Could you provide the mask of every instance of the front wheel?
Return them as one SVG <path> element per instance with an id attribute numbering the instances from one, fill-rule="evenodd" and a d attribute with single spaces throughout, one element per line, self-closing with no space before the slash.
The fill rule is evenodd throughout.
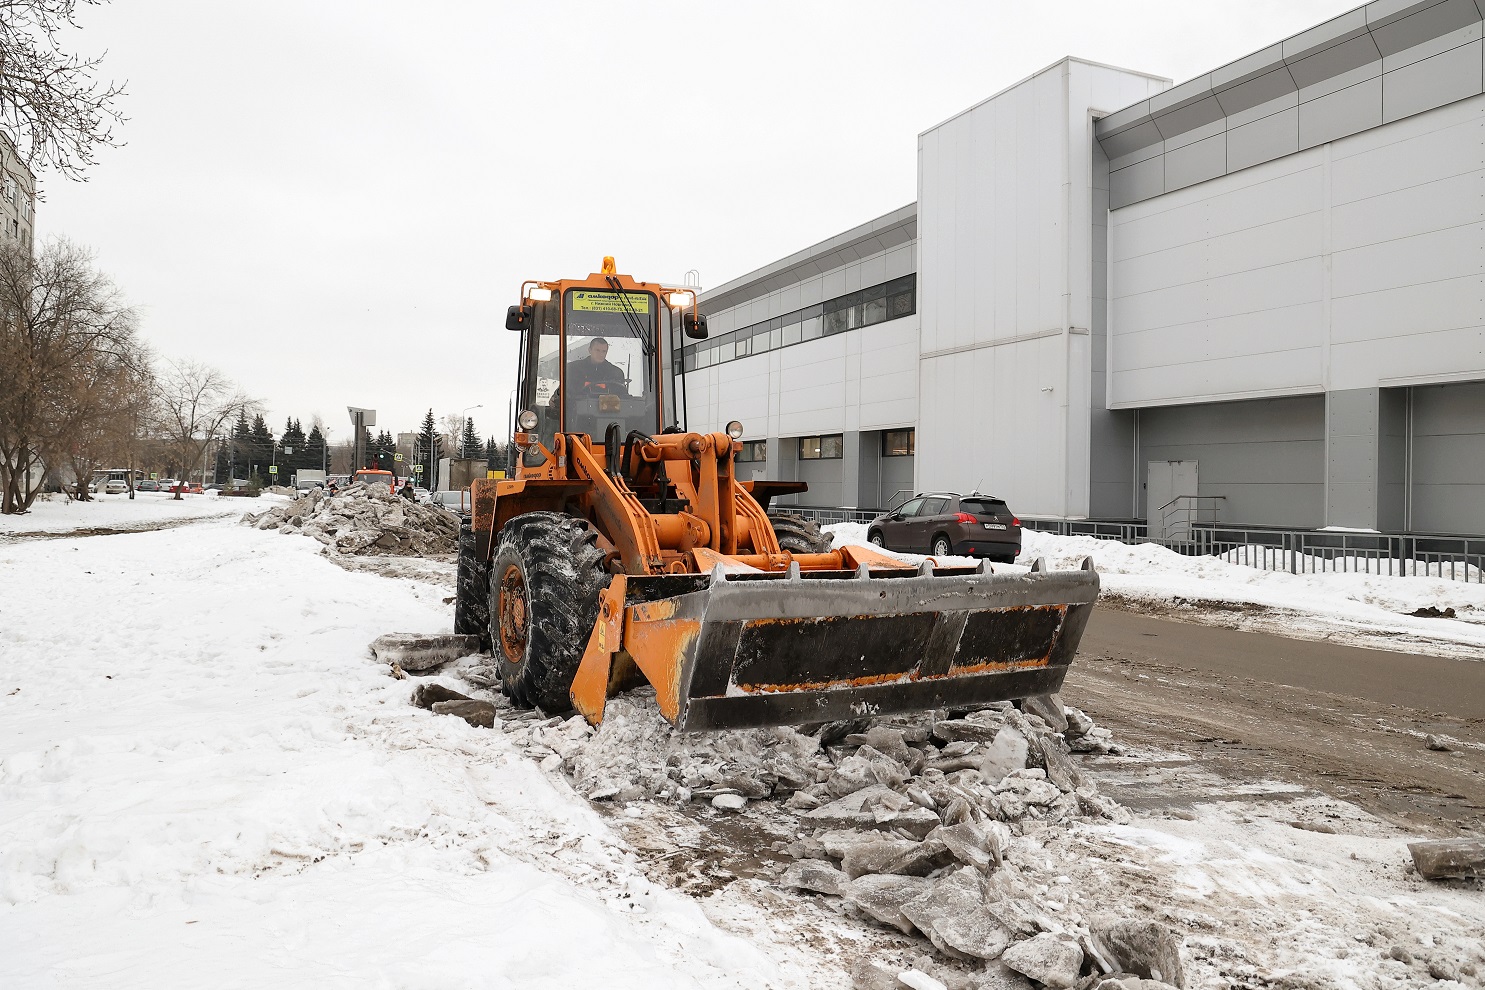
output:
<path id="1" fill-rule="evenodd" d="M 454 633 L 480 636 L 482 649 L 489 649 L 489 590 L 488 585 L 489 561 L 476 558 L 475 539 L 469 520 L 461 521 L 458 538 L 458 558 L 454 620 Z"/>
<path id="2" fill-rule="evenodd" d="M 945 556 L 949 556 L 951 552 L 951 546 L 947 537 L 941 535 L 934 538 L 932 549 L 932 555 L 940 557 Z"/>
<path id="3" fill-rule="evenodd" d="M 885 548 L 885 545 L 882 533 L 879 531 L 871 531 L 868 536 L 869 542 L 873 545 L 880 548 Z"/>
<path id="4" fill-rule="evenodd" d="M 604 567 L 604 554 L 596 546 L 596 534 L 585 520 L 553 512 L 531 512 L 511 519 L 502 530 L 499 547 L 489 571 L 489 635 L 506 696 L 516 705 L 538 707 L 553 715 L 571 710 L 570 688 L 598 616 L 599 594 L 611 579 Z"/>

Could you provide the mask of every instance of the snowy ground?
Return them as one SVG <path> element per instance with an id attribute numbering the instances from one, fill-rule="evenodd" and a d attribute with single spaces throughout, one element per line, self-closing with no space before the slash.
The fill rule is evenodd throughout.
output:
<path id="1" fill-rule="evenodd" d="M 157 529 L 205 518 L 229 517 L 236 518 L 249 511 L 257 511 L 286 501 L 282 497 L 267 495 L 256 498 L 220 497 L 214 494 L 184 495 L 177 501 L 172 493 L 137 492 L 133 501 L 126 495 L 95 494 L 90 502 L 70 501 L 61 495 L 42 495 L 25 514 L 0 515 L 0 542 L 41 534 L 57 534 L 84 531 L 123 531 Z"/>
<path id="2" fill-rule="evenodd" d="M 1023 549 L 1017 565 L 996 565 L 997 569 L 1022 570 L 1039 556 L 1053 569 L 1072 569 L 1086 556 L 1092 556 L 1102 578 L 1103 602 L 1126 604 L 1191 620 L 1300 638 L 1332 640 L 1364 646 L 1478 660 L 1485 659 L 1485 584 L 1421 577 L 1403 577 L 1334 572 L 1299 574 L 1263 570 L 1210 557 L 1183 556 L 1156 544 L 1130 545 L 1087 537 L 1065 537 L 1023 529 Z M 825 527 L 840 543 L 866 543 L 865 524 L 839 524 Z M 1456 619 L 1414 617 L 1407 613 L 1429 606 L 1456 609 Z M 905 559 L 922 560 L 920 556 L 902 554 Z"/>
<path id="3" fill-rule="evenodd" d="M 154 533 L 21 541 L 0 548 L 0 986 L 141 987 L 714 987 L 795 985 L 763 951 L 712 926 L 692 900 L 644 880 L 631 855 L 587 805 L 491 733 L 408 706 L 409 682 L 392 680 L 367 657 L 367 641 L 388 629 L 445 631 L 450 621 L 444 588 L 346 571 L 318 555 L 319 544 L 214 521 Z"/>
<path id="4" fill-rule="evenodd" d="M 410 707 L 411 681 L 394 681 L 367 656 L 366 643 L 383 631 L 447 631 L 451 621 L 447 565 L 347 570 L 318 554 L 319 543 L 236 526 L 227 518 L 126 535 L 10 539 L 0 554 L 0 987 L 605 987 L 848 987 L 851 958 L 863 952 L 907 964 L 927 943 L 875 929 L 842 911 L 839 900 L 784 893 L 763 864 L 748 877 L 735 872 L 773 839 L 795 837 L 799 824 L 770 801 L 739 815 L 637 802 L 596 811 L 561 776 L 521 754 L 507 735 Z M 1426 984 L 1429 965 L 1477 987 L 1485 970 L 1485 904 L 1478 884 L 1427 884 L 1408 872 L 1405 835 L 1346 804 L 1263 781 L 1222 781 L 1175 754 L 1150 752 L 1093 761 L 1100 784 L 1146 800 L 1131 825 L 1094 824 L 1021 836 L 1009 858 L 1044 893 L 1048 923 L 1108 911 L 1160 918 L 1182 933 L 1193 987 L 1406 987 Z M 1199 581 L 1240 594 L 1245 584 L 1219 575 L 1125 571 L 1105 557 L 1106 584 L 1207 596 Z M 1316 612 L 1338 623 L 1366 603 L 1342 586 L 1309 586 Z M 172 518 L 139 501 L 123 515 L 78 529 L 121 528 Z M 705 856 L 714 881 L 680 892 L 668 886 Z M 1037 546 L 1060 567 L 1086 549 Z"/>

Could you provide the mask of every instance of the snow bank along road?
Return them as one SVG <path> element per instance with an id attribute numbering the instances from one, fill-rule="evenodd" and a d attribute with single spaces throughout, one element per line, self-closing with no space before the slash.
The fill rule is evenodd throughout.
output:
<path id="1" fill-rule="evenodd" d="M 594 811 L 493 734 L 407 706 L 409 688 L 367 660 L 366 643 L 388 629 L 446 631 L 450 619 L 442 588 L 344 571 L 318 555 L 319 544 L 217 522 L 133 535 L 31 540 L 0 547 L 0 987 L 80 986 L 161 990 L 173 987 L 756 987 L 788 984 L 755 946 L 713 928 L 691 899 L 651 884 Z"/>
<path id="2" fill-rule="evenodd" d="M 137 492 L 132 502 L 127 495 L 95 494 L 91 502 L 73 502 L 60 495 L 46 495 L 38 498 L 28 513 L 16 515 L 0 515 L 0 544 L 34 537 L 152 530 L 171 527 L 209 518 L 240 517 L 248 506 L 260 511 L 265 503 L 278 504 L 288 500 L 280 496 L 265 495 L 256 500 L 203 494 L 185 495 L 178 500 L 170 493 Z"/>

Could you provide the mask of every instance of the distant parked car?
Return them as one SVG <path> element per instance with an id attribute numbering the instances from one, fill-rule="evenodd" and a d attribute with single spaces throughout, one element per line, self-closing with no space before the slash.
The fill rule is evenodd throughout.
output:
<path id="1" fill-rule="evenodd" d="M 432 493 L 428 500 L 429 504 L 437 505 L 457 514 L 463 512 L 469 499 L 463 490 L 458 491 L 440 491 Z"/>
<path id="2" fill-rule="evenodd" d="M 982 494 L 927 493 L 916 496 L 895 510 L 877 517 L 868 526 L 868 540 L 887 549 L 944 556 L 977 556 L 1004 563 L 1013 562 L 1021 548 L 1021 523 L 1002 499 Z"/>
<path id="3" fill-rule="evenodd" d="M 139 481 L 136 485 L 136 491 L 143 492 L 157 492 L 162 489 L 158 481 L 146 479 Z"/>
<path id="4" fill-rule="evenodd" d="M 101 489 L 104 494 L 125 494 L 129 491 L 127 480 L 122 478 L 108 478 L 102 485 Z"/>

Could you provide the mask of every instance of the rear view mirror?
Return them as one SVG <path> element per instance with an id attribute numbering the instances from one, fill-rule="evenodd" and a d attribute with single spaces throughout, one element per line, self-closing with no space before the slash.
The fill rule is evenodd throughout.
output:
<path id="1" fill-rule="evenodd" d="M 685 335 L 690 338 L 699 340 L 708 338 L 707 320 L 705 316 L 693 313 L 686 313 L 683 318 L 683 324 Z"/>
<path id="2" fill-rule="evenodd" d="M 510 331 L 520 332 L 530 327 L 532 322 L 534 310 L 531 306 L 508 306 L 505 328 Z"/>

